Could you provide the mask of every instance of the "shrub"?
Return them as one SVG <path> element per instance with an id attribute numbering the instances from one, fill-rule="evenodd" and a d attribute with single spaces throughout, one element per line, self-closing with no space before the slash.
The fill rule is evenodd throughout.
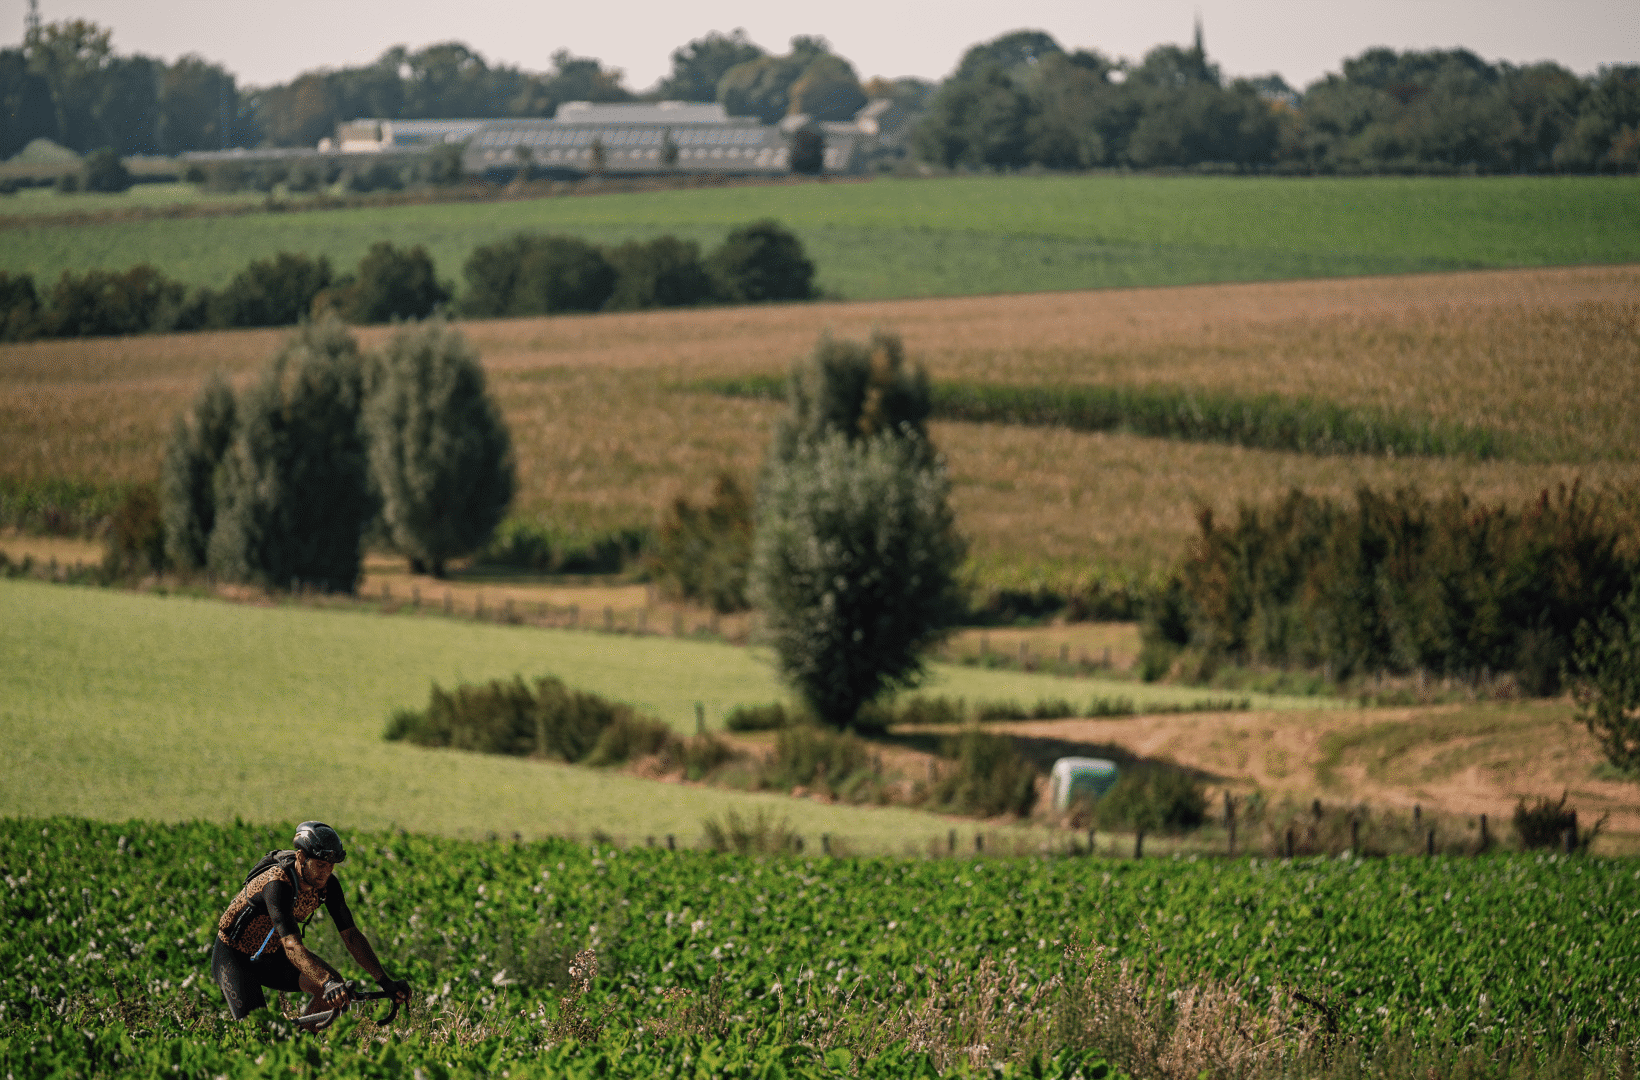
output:
<path id="1" fill-rule="evenodd" d="M 88 192 L 117 193 L 129 190 L 133 185 L 134 179 L 117 152 L 111 148 L 105 147 L 88 152 L 82 164 L 81 181 L 82 189 Z"/>
<path id="2" fill-rule="evenodd" d="M 670 752 L 680 757 L 682 752 L 682 741 L 670 726 L 660 721 L 626 713 L 615 717 L 611 723 L 603 729 L 592 751 L 585 759 L 585 764 L 592 766 L 611 766 L 637 758 Z"/>
<path id="3" fill-rule="evenodd" d="M 30 339 L 39 332 L 39 299 L 33 277 L 26 273 L 16 274 L 0 271 L 0 341 L 20 341 Z"/>
<path id="4" fill-rule="evenodd" d="M 132 486 L 116 507 L 111 519 L 107 542 L 106 568 L 115 575 L 157 573 L 164 569 L 166 561 L 166 536 L 158 492 L 154 484 L 143 483 Z"/>
<path id="5" fill-rule="evenodd" d="M 757 706 L 737 705 L 725 716 L 725 726 L 728 730 L 740 732 L 779 730 L 793 725 L 798 719 L 781 703 Z"/>
<path id="6" fill-rule="evenodd" d="M 281 252 L 270 259 L 253 261 L 212 298 L 209 307 L 209 320 L 212 325 L 228 327 L 292 326 L 311 314 L 315 298 L 333 283 L 332 267 L 326 257 L 311 258 L 306 255 Z"/>
<path id="7" fill-rule="evenodd" d="M 1151 768 L 1124 772 L 1114 787 L 1099 800 L 1095 807 L 1095 818 L 1103 827 L 1123 827 L 1147 830 L 1183 830 L 1200 826 L 1206 820 L 1206 799 L 1200 784 L 1180 770 Z"/>
<path id="8" fill-rule="evenodd" d="M 744 303 L 810 299 L 813 295 L 814 264 L 805 256 L 802 244 L 795 235 L 773 220 L 762 220 L 733 230 L 707 260 L 707 268 L 713 279 L 716 294 L 727 302 Z"/>
<path id="9" fill-rule="evenodd" d="M 121 272 L 92 269 L 79 276 L 66 270 L 50 291 L 41 325 L 43 336 L 58 337 L 111 336 L 180 329 L 192 320 L 185 286 L 169 279 L 153 267 L 142 264 Z"/>
<path id="10" fill-rule="evenodd" d="M 767 786 L 786 790 L 799 785 L 824 787 L 836 790 L 857 774 L 872 770 L 872 755 L 868 744 L 851 733 L 838 733 L 800 723 L 782 728 L 777 734 L 774 751 L 764 765 L 762 779 Z"/>
<path id="11" fill-rule="evenodd" d="M 276 588 L 305 584 L 328 590 L 352 591 L 359 576 L 362 532 L 376 511 L 360 417 L 363 382 L 357 343 L 340 323 L 329 319 L 303 327 L 289 337 L 260 381 L 239 403 L 237 434 L 219 472 L 215 491 L 216 517 L 209 541 L 208 564 L 222 578 Z"/>
<path id="12" fill-rule="evenodd" d="M 615 285 L 605 305 L 608 310 L 631 310 L 652 308 L 693 306 L 712 300 L 714 293 L 713 282 L 702 262 L 698 244 L 667 235 L 648 241 L 631 241 L 607 252 L 607 260 L 615 272 Z"/>
<path id="13" fill-rule="evenodd" d="M 1561 847 L 1566 830 L 1577 830 L 1577 814 L 1575 808 L 1566 807 L 1567 795 L 1564 791 L 1558 802 L 1545 796 L 1539 797 L 1530 807 L 1524 798 L 1519 800 L 1513 816 L 1514 829 L 1521 847 L 1526 850 Z"/>
<path id="14" fill-rule="evenodd" d="M 346 321 L 357 324 L 367 324 L 427 318 L 450 299 L 450 291 L 437 281 L 433 260 L 422 245 L 402 251 L 386 241 L 373 244 L 362 260 L 351 283 L 321 293 L 316 299 L 316 307 L 332 307 Z"/>
<path id="15" fill-rule="evenodd" d="M 519 235 L 474 249 L 463 269 L 468 288 L 463 298 L 463 312 L 474 317 L 516 316 L 599 310 L 607 303 L 616 284 L 616 271 L 598 249 L 574 237 Z"/>
<path id="16" fill-rule="evenodd" d="M 747 607 L 747 585 L 754 530 L 754 510 L 751 498 L 731 473 L 719 473 L 709 503 L 698 508 L 682 495 L 675 498 L 657 530 L 653 567 L 657 576 L 679 596 L 706 603 L 717 611 L 727 613 Z"/>
<path id="17" fill-rule="evenodd" d="M 923 672 L 921 653 L 955 624 L 965 605 L 955 577 L 965 549 L 954 530 L 946 476 L 919 438 L 882 435 L 854 444 L 839 433 L 791 460 L 770 463 L 760 501 L 751 582 L 782 672 L 818 717 L 837 728 L 854 724 L 862 706 L 890 688 L 913 685 Z"/>
<path id="18" fill-rule="evenodd" d="M 1578 626 L 1575 636 L 1575 645 L 1569 665 L 1578 716 L 1598 741 L 1608 760 L 1618 769 L 1633 773 L 1640 770 L 1640 574 L 1631 589 L 1610 611 Z"/>
<path id="19" fill-rule="evenodd" d="M 391 337 L 379 359 L 375 383 L 364 408 L 372 474 L 381 500 L 381 517 L 393 546 L 410 558 L 412 570 L 442 577 L 448 560 L 478 550 L 489 540 L 516 492 L 516 473 L 508 429 L 487 389 L 477 355 L 460 332 L 439 319 L 421 325 L 402 328 Z"/>
<path id="20" fill-rule="evenodd" d="M 954 738 L 945 740 L 941 755 L 956 760 L 957 768 L 940 777 L 932 790 L 932 801 L 949 811 L 989 817 L 1005 814 L 1028 816 L 1036 801 L 1036 772 L 1020 754 L 1011 739 L 971 728 Z"/>
<path id="21" fill-rule="evenodd" d="M 236 408 L 234 393 L 220 374 L 210 377 L 196 398 L 190 415 L 177 417 L 162 469 L 160 496 L 167 556 L 172 565 L 185 571 L 203 568 L 208 560 L 209 540 L 216 521 L 216 477 L 231 444 L 235 428 Z"/>
<path id="22" fill-rule="evenodd" d="M 569 688 L 555 676 L 539 678 L 531 689 L 521 679 L 460 686 L 450 692 L 433 685 L 425 711 L 399 710 L 392 715 L 383 737 L 425 745 L 601 765 L 614 764 L 638 755 L 668 751 L 682 755 L 682 743 L 663 723 L 637 715 L 629 706 Z"/>
<path id="23" fill-rule="evenodd" d="M 653 544 L 649 530 L 629 528 L 593 533 L 563 532 L 532 522 L 510 519 L 500 525 L 488 545 L 475 556 L 475 562 L 485 565 L 509 567 L 541 573 L 584 574 L 614 574 L 622 572 Z"/>
<path id="24" fill-rule="evenodd" d="M 808 357 L 794 365 L 788 377 L 785 398 L 788 408 L 777 423 L 772 454 L 781 461 L 790 460 L 805 448 L 813 448 L 831 434 L 840 434 L 852 442 L 881 435 L 914 438 L 932 461 L 932 447 L 927 441 L 926 421 L 930 410 L 930 390 L 925 370 L 908 368 L 901 339 L 893 334 L 875 330 L 867 343 L 833 339 L 829 334 L 822 335 Z"/>

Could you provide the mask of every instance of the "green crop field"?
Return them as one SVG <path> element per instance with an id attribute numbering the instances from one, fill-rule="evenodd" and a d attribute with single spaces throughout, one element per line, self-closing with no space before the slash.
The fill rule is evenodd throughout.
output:
<path id="1" fill-rule="evenodd" d="M 279 821 L 296 814 L 379 828 L 392 825 L 448 835 L 590 833 L 597 830 L 632 839 L 669 833 L 692 845 L 705 818 L 733 807 L 791 817 L 793 828 L 812 837 L 827 831 L 862 848 L 897 851 L 945 835 L 950 823 L 934 815 L 889 808 L 867 810 L 643 780 L 589 769 L 409 747 L 380 738 L 392 708 L 424 706 L 430 684 L 552 674 L 692 730 L 697 700 L 714 726 L 736 704 L 769 702 L 785 696 L 771 666 L 758 652 L 708 642 L 509 627 L 446 619 L 256 606 L 6 580 L 0 586 L 0 733 L 9 750 L 0 762 L 0 815 L 72 813 L 91 817 Z M 1127 696 L 1140 702 L 1193 701 L 1201 691 L 940 666 L 930 691 L 989 701 Z M 1255 697 L 1260 704 L 1316 707 L 1316 700 Z"/>
<path id="2" fill-rule="evenodd" d="M 473 203 L 450 203 L 64 225 L 35 225 L 14 215 L 0 245 L 0 271 L 27 271 L 47 283 L 66 270 L 125 267 L 146 261 L 189 283 L 218 284 L 252 259 L 284 250 L 327 255 L 346 270 L 376 241 L 427 245 L 444 276 L 459 281 L 462 263 L 475 246 L 521 230 L 567 233 L 606 243 L 670 233 L 711 245 L 735 224 L 763 216 L 779 219 L 801 236 L 819 268 L 819 284 L 834 297 L 863 299 L 1279 279 L 1519 266 L 1630 262 L 1640 259 L 1640 178 L 1304 179 L 1097 175 L 960 178 L 754 186 Z M 59 198 L 63 211 L 77 207 L 70 196 Z"/>
<path id="3" fill-rule="evenodd" d="M 1632 862 L 1519 856 L 1449 859 L 1175 861 L 757 858 L 554 841 L 477 843 L 348 830 L 349 858 L 338 872 L 352 909 L 393 975 L 409 979 L 421 996 L 390 1040 L 378 1041 L 367 1022 L 295 1042 L 267 1013 L 238 1029 L 223 1022 L 221 997 L 206 975 L 214 922 L 255 857 L 287 842 L 291 827 L 111 824 L 55 818 L 0 821 L 0 908 L 10 931 L 0 942 L 0 1068 L 13 1076 L 422 1076 L 925 1077 L 953 1073 L 1103 1079 L 1115 1068 L 1139 1076 L 1425 1076 L 1458 1074 L 1463 1059 L 1515 1047 L 1512 1066 L 1461 1074 L 1531 1076 L 1566 1038 L 1551 1076 L 1581 1076 L 1589 1064 L 1633 1052 L 1640 981 L 1640 872 Z M 307 940 L 323 957 L 345 962 L 332 926 L 317 922 Z M 581 948 L 596 953 L 596 974 L 575 987 L 567 962 Z M 1388 1068 L 1361 1067 L 1375 1052 Z"/>

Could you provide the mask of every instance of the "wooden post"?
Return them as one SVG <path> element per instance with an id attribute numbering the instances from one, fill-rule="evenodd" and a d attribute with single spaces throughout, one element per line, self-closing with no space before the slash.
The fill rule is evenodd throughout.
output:
<path id="1" fill-rule="evenodd" d="M 1480 815 L 1480 850 L 1483 852 L 1489 849 L 1490 842 L 1488 823 L 1488 816 L 1484 813 Z"/>
<path id="2" fill-rule="evenodd" d="M 1289 826 L 1285 836 L 1286 858 L 1290 860 L 1294 857 L 1295 849 L 1294 843 L 1295 839 L 1293 827 Z"/>
<path id="3" fill-rule="evenodd" d="M 1223 792 L 1224 812 L 1228 838 L 1227 845 L 1227 856 L 1235 856 L 1236 823 L 1233 800 L 1229 792 Z"/>
<path id="4" fill-rule="evenodd" d="M 1087 852 L 1090 857 L 1095 853 L 1095 847 L 1096 833 L 1094 828 L 1090 827 L 1087 832 L 1087 843 L 1088 847 Z"/>
<path id="5" fill-rule="evenodd" d="M 1030 658 L 1029 643 L 1025 640 L 1021 640 L 1019 647 L 1019 665 L 1021 670 L 1028 670 L 1030 665 Z"/>
<path id="6" fill-rule="evenodd" d="M 614 630 L 614 614 L 612 606 L 605 606 L 604 613 L 604 628 L 607 633 Z"/>
<path id="7" fill-rule="evenodd" d="M 450 616 L 453 610 L 453 599 L 450 591 L 446 589 L 443 599 L 443 613 Z"/>
<path id="8" fill-rule="evenodd" d="M 695 702 L 696 735 L 705 735 L 705 719 L 703 702 Z"/>
<path id="9" fill-rule="evenodd" d="M 1134 859 L 1142 859 L 1143 853 L 1144 830 L 1141 828 L 1136 831 L 1135 836 Z"/>
<path id="10" fill-rule="evenodd" d="M 976 854 L 983 854 L 984 848 L 984 833 L 976 832 L 974 838 L 974 849 Z"/>
<path id="11" fill-rule="evenodd" d="M 1435 829 L 1432 827 L 1427 830 L 1426 837 L 1426 856 L 1433 857 L 1435 853 Z"/>
<path id="12" fill-rule="evenodd" d="M 831 856 L 831 852 L 830 833 L 822 833 L 822 850 L 824 855 Z"/>
<path id="13" fill-rule="evenodd" d="M 957 845 L 957 833 L 955 829 L 951 829 L 948 834 L 948 854 L 954 855 L 955 849 Z"/>
<path id="14" fill-rule="evenodd" d="M 482 620 L 484 616 L 483 596 L 481 592 L 475 594 L 475 603 L 474 618 L 477 620 Z"/>
<path id="15" fill-rule="evenodd" d="M 1359 833 L 1360 825 L 1359 819 L 1351 817 L 1351 851 L 1352 855 L 1359 855 L 1360 849 Z"/>
<path id="16" fill-rule="evenodd" d="M 666 839 L 667 841 L 667 849 L 670 851 L 676 851 L 675 836 L 672 834 L 668 834 Z"/>

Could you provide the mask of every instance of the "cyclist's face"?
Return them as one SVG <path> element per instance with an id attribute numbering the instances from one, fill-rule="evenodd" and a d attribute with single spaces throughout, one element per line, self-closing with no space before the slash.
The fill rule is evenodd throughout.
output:
<path id="1" fill-rule="evenodd" d="M 302 875 L 304 881 L 314 888 L 322 888 L 327 884 L 335 865 L 329 861 L 306 855 Z"/>

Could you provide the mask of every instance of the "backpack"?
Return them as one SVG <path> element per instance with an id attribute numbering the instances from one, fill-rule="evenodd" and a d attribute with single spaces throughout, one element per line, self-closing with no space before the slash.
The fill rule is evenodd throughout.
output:
<path id="1" fill-rule="evenodd" d="M 274 849 L 267 852 L 249 871 L 242 884 L 242 889 L 257 877 L 273 867 L 278 866 L 293 888 L 299 890 L 300 884 L 295 873 L 296 851 Z M 237 941 L 247 924 L 257 913 L 247 897 L 247 902 L 235 918 L 228 932 L 230 941 Z M 316 911 L 298 930 L 299 936 L 305 936 L 305 931 L 316 916 Z"/>

